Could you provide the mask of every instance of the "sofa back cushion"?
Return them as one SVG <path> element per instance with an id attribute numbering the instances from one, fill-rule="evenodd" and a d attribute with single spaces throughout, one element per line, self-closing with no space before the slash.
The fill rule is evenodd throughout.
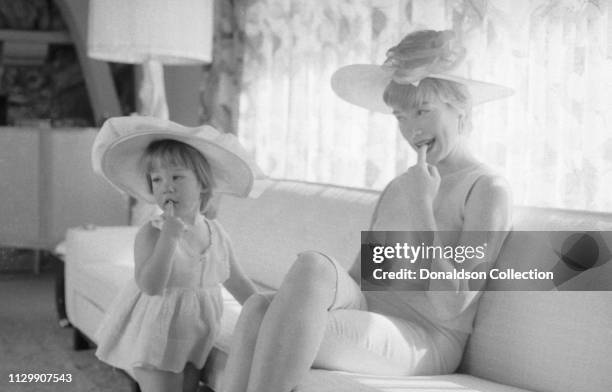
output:
<path id="1" fill-rule="evenodd" d="M 482 378 L 535 391 L 546 392 L 609 392 L 612 388 L 612 292 L 587 292 L 568 291 L 564 292 L 490 292 L 482 298 L 477 316 L 476 327 L 465 352 L 463 371 Z"/>
<path id="2" fill-rule="evenodd" d="M 218 218 L 230 236 L 237 257 L 250 277 L 258 283 L 271 288 L 278 288 L 284 276 L 300 252 L 308 250 L 317 250 L 334 257 L 346 268 L 350 268 L 359 250 L 360 238 L 360 231 L 368 229 L 371 217 L 379 192 L 288 181 L 275 181 L 258 199 L 239 199 L 231 197 L 222 198 Z"/>
<path id="3" fill-rule="evenodd" d="M 486 291 L 481 300 L 475 322 L 475 328 L 467 347 L 462 366 L 462 371 L 501 383 L 543 392 L 602 392 L 612 390 L 612 286 L 612 263 L 607 259 L 594 268 L 586 271 L 563 283 L 559 288 L 578 290 L 611 290 L 604 291 Z M 612 230 L 612 217 L 602 214 L 579 213 L 548 209 L 516 208 L 515 213 L 515 230 L 548 230 L 553 231 Z M 553 246 L 548 248 L 536 242 L 542 241 L 543 235 L 515 232 L 510 235 L 498 259 L 498 268 L 503 269 L 519 265 L 548 269 L 560 259 Z M 602 232 L 602 237 L 607 245 L 612 250 L 612 239 L 609 233 Z M 519 288 L 528 282 L 517 281 L 511 289 Z M 501 284 L 491 281 L 491 288 Z"/>

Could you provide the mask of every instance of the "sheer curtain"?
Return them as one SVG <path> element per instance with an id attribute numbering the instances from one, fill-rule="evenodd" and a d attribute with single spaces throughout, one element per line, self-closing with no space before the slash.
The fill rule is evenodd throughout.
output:
<path id="1" fill-rule="evenodd" d="M 266 173 L 275 178 L 286 178 L 379 189 L 414 162 L 415 157 L 399 134 L 394 118 L 349 105 L 335 96 L 330 87 L 330 76 L 337 67 L 353 63 L 382 63 L 387 49 L 408 32 L 422 28 L 453 28 L 471 52 L 467 69 L 473 77 L 509 85 L 517 91 L 514 97 L 475 108 L 471 145 L 478 156 L 501 171 L 511 183 L 516 203 L 520 204 L 589 210 L 612 211 L 612 70 L 609 8 L 605 1 L 553 0 L 472 0 L 249 0 L 244 5 L 244 58 L 238 126 L 240 136 Z"/>

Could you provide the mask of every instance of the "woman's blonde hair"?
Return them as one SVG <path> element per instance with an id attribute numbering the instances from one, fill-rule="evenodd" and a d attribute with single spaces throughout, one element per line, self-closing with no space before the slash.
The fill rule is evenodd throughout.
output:
<path id="1" fill-rule="evenodd" d="M 202 189 L 200 201 L 200 211 L 204 212 L 213 193 L 213 189 L 215 185 L 209 163 L 203 155 L 195 148 L 185 143 L 171 139 L 164 139 L 151 142 L 145 151 L 141 160 L 141 166 L 146 176 L 149 191 L 152 193 L 152 183 L 150 173 L 157 168 L 173 166 L 183 167 L 193 171 Z"/>
<path id="2" fill-rule="evenodd" d="M 388 106 L 406 109 L 417 107 L 433 99 L 439 100 L 444 103 L 464 112 L 466 124 L 470 130 L 471 126 L 471 118 L 472 100 L 467 86 L 450 80 L 434 78 L 424 78 L 419 83 L 417 87 L 411 84 L 402 84 L 392 81 L 387 86 L 383 95 L 383 100 Z"/>

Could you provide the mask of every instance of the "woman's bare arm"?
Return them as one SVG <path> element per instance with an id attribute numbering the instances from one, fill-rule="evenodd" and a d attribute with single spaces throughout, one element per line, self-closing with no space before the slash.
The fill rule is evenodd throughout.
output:
<path id="1" fill-rule="evenodd" d="M 455 269 L 467 271 L 489 271 L 496 261 L 511 225 L 511 197 L 509 189 L 504 180 L 498 177 L 487 176 L 479 179 L 475 184 L 465 206 L 464 224 L 458 242 L 455 246 L 474 247 L 486 245 L 483 258 L 472 257 L 459 264 L 445 259 L 437 259 L 432 261 L 430 270 L 434 272 L 451 272 Z M 448 319 L 454 317 L 463 311 L 476 299 L 486 282 L 481 280 L 467 280 L 437 279 L 430 281 L 429 286 L 428 297 L 443 319 Z M 447 295 L 452 292 L 456 295 Z"/>

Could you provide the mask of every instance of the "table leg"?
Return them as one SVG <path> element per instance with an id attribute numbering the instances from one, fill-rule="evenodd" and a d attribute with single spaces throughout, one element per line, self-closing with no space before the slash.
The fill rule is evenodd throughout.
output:
<path id="1" fill-rule="evenodd" d="M 39 249 L 34 250 L 33 270 L 34 274 L 38 275 L 40 272 L 41 259 L 41 255 L 42 251 Z"/>

